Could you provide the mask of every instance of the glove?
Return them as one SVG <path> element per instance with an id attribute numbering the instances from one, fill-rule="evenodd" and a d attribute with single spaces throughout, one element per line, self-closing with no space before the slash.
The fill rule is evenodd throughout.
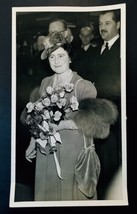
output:
<path id="1" fill-rule="evenodd" d="M 36 152 L 35 147 L 36 149 L 36 143 L 34 138 L 32 137 L 31 136 L 31 140 L 29 145 L 25 153 L 26 159 L 30 162 L 32 162 L 31 158 L 32 159 L 34 159 L 36 156 Z"/>
<path id="2" fill-rule="evenodd" d="M 58 125 L 51 123 L 50 122 L 50 126 L 54 129 L 53 130 L 57 131 L 65 129 L 72 129 L 70 130 L 78 129 L 78 128 L 74 121 L 72 120 L 64 120 L 60 122 L 59 125 Z"/>

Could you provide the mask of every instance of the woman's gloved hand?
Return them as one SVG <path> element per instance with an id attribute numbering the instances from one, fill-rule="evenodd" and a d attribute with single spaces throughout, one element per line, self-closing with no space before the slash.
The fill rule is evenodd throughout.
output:
<path id="1" fill-rule="evenodd" d="M 34 159 L 36 156 L 36 152 L 35 147 L 36 149 L 36 143 L 34 138 L 32 137 L 31 136 L 31 140 L 29 145 L 25 153 L 26 156 L 25 156 L 28 161 L 31 162 L 33 161 L 30 159 Z"/>
<path id="2" fill-rule="evenodd" d="M 70 130 L 78 129 L 78 128 L 74 121 L 72 120 L 65 120 L 61 121 L 58 125 L 51 123 L 50 122 L 50 126 L 54 129 L 52 130 L 57 131 L 65 129 L 72 129 Z"/>

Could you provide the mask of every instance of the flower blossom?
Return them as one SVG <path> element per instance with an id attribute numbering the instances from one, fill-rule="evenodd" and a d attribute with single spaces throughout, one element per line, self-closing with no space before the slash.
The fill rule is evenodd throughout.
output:
<path id="1" fill-rule="evenodd" d="M 59 121 L 61 117 L 62 113 L 60 111 L 56 111 L 54 115 L 54 119 L 55 121 Z"/>
<path id="2" fill-rule="evenodd" d="M 50 106 L 50 99 L 48 98 L 46 98 L 42 100 L 43 105 L 47 107 Z"/>
<path id="3" fill-rule="evenodd" d="M 61 99 L 57 101 L 59 102 L 56 103 L 57 105 L 60 109 L 66 105 L 66 99 L 64 98 Z"/>
<path id="4" fill-rule="evenodd" d="M 64 87 L 66 88 L 64 89 L 68 92 L 71 92 L 72 91 L 74 87 L 73 83 L 67 83 Z"/>
<path id="5" fill-rule="evenodd" d="M 48 120 L 46 119 L 50 119 L 50 114 L 48 110 L 44 110 L 43 115 L 43 119 Z"/>
<path id="6" fill-rule="evenodd" d="M 61 90 L 62 92 L 62 87 L 60 86 L 56 86 L 55 89 L 56 92 L 59 93 L 60 93 Z"/>
<path id="7" fill-rule="evenodd" d="M 73 111 L 78 110 L 78 106 L 79 104 L 76 97 L 72 95 L 69 102 L 68 103 L 66 98 L 69 93 L 74 90 L 74 86 L 72 83 L 68 83 L 65 85 L 61 85 L 53 89 L 50 85 L 44 91 L 44 92 L 39 100 L 34 103 L 33 102 L 29 102 L 26 106 L 27 110 L 27 113 L 26 124 L 30 126 L 30 130 L 36 140 L 36 142 L 45 150 L 41 150 L 41 152 L 45 151 L 45 155 L 47 151 L 46 146 L 50 147 L 48 151 L 48 152 L 53 154 L 57 149 L 56 143 L 61 143 L 60 135 L 58 131 L 58 125 L 65 117 L 69 117 L 69 113 Z M 59 174 L 58 172 L 59 176 L 60 178 L 60 172 Z"/>
<path id="8" fill-rule="evenodd" d="M 26 106 L 28 110 L 27 111 L 28 113 L 32 112 L 33 109 L 34 111 L 34 105 L 35 107 L 34 103 L 30 102 L 26 105 Z"/>
<path id="9" fill-rule="evenodd" d="M 76 97 L 74 96 L 72 96 L 70 100 L 71 105 L 70 105 L 73 111 L 78 110 L 79 103 L 78 102 Z"/>
<path id="10" fill-rule="evenodd" d="M 58 100 L 58 96 L 56 94 L 52 94 L 54 95 L 51 95 L 51 101 L 52 103 L 56 103 Z"/>
<path id="11" fill-rule="evenodd" d="M 36 109 L 39 111 L 43 110 L 44 107 L 42 103 L 41 102 L 37 102 L 35 105 Z"/>
<path id="12" fill-rule="evenodd" d="M 50 86 L 49 85 L 46 89 L 47 94 L 51 95 L 53 92 L 53 88 Z"/>
<path id="13" fill-rule="evenodd" d="M 63 98 L 65 95 L 65 91 L 63 89 L 62 92 L 61 90 L 59 94 L 60 98 Z"/>

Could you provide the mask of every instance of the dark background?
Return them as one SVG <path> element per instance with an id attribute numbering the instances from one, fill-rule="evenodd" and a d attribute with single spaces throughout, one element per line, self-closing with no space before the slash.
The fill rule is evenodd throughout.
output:
<path id="1" fill-rule="evenodd" d="M 128 182 L 128 188 L 129 206 L 117 207 L 116 205 L 112 210 L 112 207 L 104 207 L 106 213 L 106 211 L 110 212 L 111 210 L 115 212 L 118 210 L 122 211 L 131 211 L 132 208 L 135 208 L 135 203 L 134 205 L 136 194 L 132 191 L 136 189 L 136 184 L 135 180 L 136 168 L 136 157 L 134 153 L 135 149 L 136 139 L 132 133 L 135 133 L 134 129 L 136 126 L 135 114 L 136 104 L 136 83 L 137 63 L 136 59 L 137 31 L 137 26 L 136 22 L 137 18 L 137 5 L 136 0 L 129 0 L 125 1 L 115 0 L 103 0 L 105 1 L 97 0 L 72 0 L 68 1 L 58 0 L 27 0 L 29 1 L 21 0 L 1 0 L 0 3 L 0 70 L 0 135 L 0 213 L 25 213 L 34 212 L 38 213 L 43 212 L 51 212 L 50 208 L 9 208 L 10 179 L 11 157 L 11 35 L 12 25 L 11 27 L 12 20 L 11 7 L 30 6 L 94 6 L 99 6 L 111 4 L 126 3 L 127 11 L 127 33 L 126 31 L 127 43 L 126 47 L 127 49 L 126 64 L 127 70 L 126 72 L 127 76 L 127 140 Z M 87 211 L 96 212 L 96 209 L 103 212 L 102 207 L 81 207 L 80 211 L 87 209 Z M 57 212 L 60 211 L 60 208 L 53 208 L 52 213 L 53 211 Z M 68 211 L 71 209 L 77 209 L 70 207 Z M 62 211 L 66 210 L 62 207 Z"/>

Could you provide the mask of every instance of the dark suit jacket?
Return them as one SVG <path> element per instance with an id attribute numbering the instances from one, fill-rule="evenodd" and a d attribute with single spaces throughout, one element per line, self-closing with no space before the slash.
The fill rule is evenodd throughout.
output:
<path id="1" fill-rule="evenodd" d="M 114 100 L 114 101 L 118 99 L 120 96 L 121 89 L 120 82 L 121 75 L 120 74 L 120 50 L 120 37 L 113 45 L 106 55 L 100 55 L 101 48 L 102 46 L 96 48 L 96 57 L 95 59 L 93 80 L 97 89 L 98 97 L 108 98 Z"/>
<path id="2" fill-rule="evenodd" d="M 97 90 L 97 96 L 101 98 L 105 98 L 110 100 L 112 101 L 117 105 L 119 113 L 119 116 L 116 123 L 112 126 L 111 127 L 109 136 L 106 139 L 102 140 L 95 140 L 96 150 L 101 162 L 101 173 L 98 185 L 98 193 L 99 199 L 104 199 L 105 194 L 107 189 L 108 188 L 110 183 L 118 169 L 121 164 L 121 129 L 120 102 L 121 98 L 120 93 L 121 91 L 120 82 L 120 40 L 119 38 L 113 45 L 106 55 L 100 55 L 100 51 L 102 46 L 96 48 L 96 57 L 94 67 L 94 71 L 93 80 L 95 84 L 95 86 Z"/>
<path id="3" fill-rule="evenodd" d="M 93 67 L 94 58 L 95 52 L 95 48 L 91 46 L 90 46 L 86 52 L 83 48 L 80 47 L 75 50 L 74 55 L 73 57 L 71 66 L 72 70 L 76 71 L 79 75 L 85 79 L 92 81 Z"/>

